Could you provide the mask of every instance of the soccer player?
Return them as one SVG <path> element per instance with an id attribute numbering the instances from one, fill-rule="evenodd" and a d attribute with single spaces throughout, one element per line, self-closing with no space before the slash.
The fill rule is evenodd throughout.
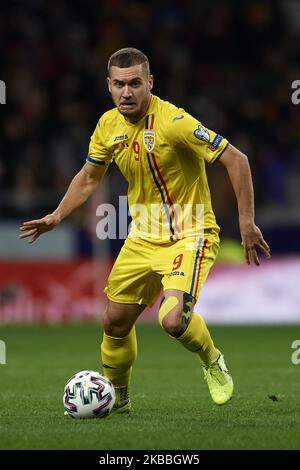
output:
<path id="1" fill-rule="evenodd" d="M 207 128 L 184 110 L 151 94 L 154 77 L 150 74 L 148 58 L 140 51 L 133 48 L 123 48 L 109 58 L 107 82 L 115 107 L 102 115 L 91 138 L 88 155 L 84 166 L 72 181 L 64 197 L 54 212 L 41 219 L 23 222 L 21 238 L 31 237 L 29 243 L 33 242 L 42 234 L 54 228 L 76 208 L 86 201 L 99 184 L 112 161 L 116 163 L 129 183 L 128 198 L 132 219 L 131 229 L 109 276 L 105 290 L 108 300 L 107 308 L 102 317 L 104 333 L 101 348 L 103 372 L 112 382 L 116 390 L 115 411 L 128 412 L 131 408 L 128 387 L 130 383 L 132 367 L 137 355 L 135 322 L 145 307 L 153 305 L 163 288 L 163 295 L 158 314 L 159 323 L 166 332 L 185 348 L 198 356 L 213 401 L 219 405 L 229 402 L 233 393 L 233 382 L 221 352 L 215 346 L 204 320 L 193 308 L 217 254 L 219 245 L 219 229 L 212 208 L 204 163 L 219 162 L 225 166 L 233 186 L 237 200 L 241 238 L 247 263 L 259 264 L 258 249 L 269 259 L 270 250 L 254 220 L 254 203 L 252 179 L 247 157 L 220 135 Z"/>

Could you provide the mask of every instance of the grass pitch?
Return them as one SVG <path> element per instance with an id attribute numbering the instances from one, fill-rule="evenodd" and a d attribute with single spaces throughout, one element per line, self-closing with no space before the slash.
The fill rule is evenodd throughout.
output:
<path id="1" fill-rule="evenodd" d="M 0 365 L 0 449 L 121 449 L 300 449 L 300 365 L 293 365 L 291 361 L 291 344 L 296 339 L 300 339 L 300 330 L 297 326 L 261 327 L 212 327 L 211 331 L 216 345 L 221 349 L 232 373 L 235 385 L 235 396 L 229 404 L 219 407 L 212 403 L 197 358 L 162 332 L 158 324 L 153 326 L 137 324 L 139 354 L 134 369 L 131 390 L 134 412 L 128 416 L 115 415 L 101 420 L 74 420 L 63 416 L 62 393 L 66 380 L 76 372 L 84 369 L 99 370 L 99 344 L 102 333 L 99 325 L 45 326 L 9 326 L 0 328 L 0 338 L 6 342 L 7 352 L 7 365 Z"/>

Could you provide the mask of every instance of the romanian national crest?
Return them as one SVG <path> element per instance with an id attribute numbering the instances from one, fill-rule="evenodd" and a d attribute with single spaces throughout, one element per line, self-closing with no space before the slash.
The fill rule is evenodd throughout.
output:
<path id="1" fill-rule="evenodd" d="M 154 150 L 155 144 L 155 132 L 153 131 L 144 131 L 143 136 L 143 141 L 144 147 L 145 147 L 147 152 L 150 152 Z"/>

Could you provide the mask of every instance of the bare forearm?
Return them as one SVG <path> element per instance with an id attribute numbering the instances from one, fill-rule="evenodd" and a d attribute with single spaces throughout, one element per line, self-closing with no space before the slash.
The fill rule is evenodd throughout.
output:
<path id="1" fill-rule="evenodd" d="M 100 182 L 88 176 L 85 172 L 83 168 L 72 180 L 68 189 L 62 200 L 56 209 L 53 213 L 58 217 L 59 221 L 61 221 L 65 218 L 84 203 L 95 190 L 99 183 Z"/>
<path id="2" fill-rule="evenodd" d="M 247 157 L 241 154 L 241 155 L 237 157 L 234 165 L 229 165 L 227 169 L 237 200 L 239 216 L 240 225 L 250 224 L 254 224 L 254 195 L 252 179 L 251 172 Z"/>
<path id="3" fill-rule="evenodd" d="M 220 162 L 225 166 L 228 172 L 237 200 L 239 215 L 239 221 L 242 243 L 244 247 L 245 257 L 248 264 L 255 263 L 258 267 L 260 263 L 257 252 L 257 249 L 261 250 L 267 258 L 270 258 L 270 249 L 267 243 L 266 243 L 260 230 L 255 224 L 254 219 L 254 193 L 251 172 L 247 157 L 237 149 L 230 144 L 220 158 Z"/>
<path id="4" fill-rule="evenodd" d="M 85 202 L 94 191 L 104 175 L 108 166 L 105 165 L 96 167 L 86 163 L 78 174 L 73 179 L 63 199 L 55 211 L 51 214 L 49 214 L 40 219 L 37 219 L 24 222 L 20 229 L 22 233 L 19 238 L 30 238 L 29 243 L 35 242 L 39 236 L 53 229 L 66 217 L 75 209 Z"/>

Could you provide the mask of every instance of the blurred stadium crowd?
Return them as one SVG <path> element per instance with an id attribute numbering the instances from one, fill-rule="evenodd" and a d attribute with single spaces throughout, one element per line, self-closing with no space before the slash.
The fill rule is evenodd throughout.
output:
<path id="1" fill-rule="evenodd" d="M 64 193 L 71 179 L 84 163 L 90 137 L 100 115 L 112 106 L 106 83 L 106 66 L 109 55 L 119 48 L 128 46 L 137 47 L 148 55 L 155 80 L 154 94 L 183 107 L 210 128 L 225 136 L 249 157 L 254 179 L 257 213 L 260 225 L 270 234 L 266 236 L 274 251 L 299 251 L 297 240 L 300 236 L 300 107 L 291 103 L 291 83 L 300 77 L 298 58 L 300 50 L 300 3 L 293 0 L 244 2 L 232 0 L 207 2 L 186 0 L 144 2 L 115 0 L 107 1 L 79 0 L 75 2 L 51 0 L 9 1 L 9 9 L 2 10 L 0 18 L 0 42 L 1 80 L 5 81 L 7 89 L 6 105 L 1 107 L 0 170 L 0 198 L 1 220 L 37 218 L 54 209 Z M 214 207 L 224 236 L 238 237 L 235 199 L 228 179 L 221 164 L 208 169 Z M 119 194 L 126 194 L 126 183 L 113 164 L 108 174 L 111 201 L 115 201 Z M 289 235 L 294 242 L 283 245 L 281 237 Z M 72 219 L 75 225 L 82 223 L 78 215 Z"/>

